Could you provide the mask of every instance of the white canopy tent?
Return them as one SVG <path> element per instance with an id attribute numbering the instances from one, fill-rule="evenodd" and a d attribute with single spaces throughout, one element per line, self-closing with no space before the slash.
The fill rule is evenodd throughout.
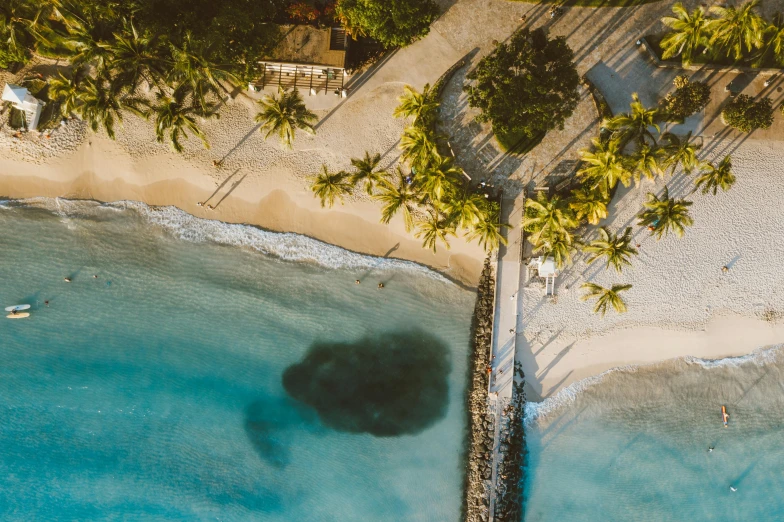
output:
<path id="1" fill-rule="evenodd" d="M 2 100 L 10 102 L 17 109 L 24 112 L 26 116 L 27 126 L 29 130 L 36 130 L 45 103 L 32 96 L 26 88 L 12 84 L 6 84 L 3 90 Z"/>

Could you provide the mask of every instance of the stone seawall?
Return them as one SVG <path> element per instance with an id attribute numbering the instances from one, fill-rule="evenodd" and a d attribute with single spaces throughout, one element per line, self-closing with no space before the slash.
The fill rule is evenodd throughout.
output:
<path id="1" fill-rule="evenodd" d="M 523 495 L 524 479 L 525 435 L 523 417 L 526 399 L 524 389 L 524 375 L 521 363 L 515 362 L 514 370 L 515 374 L 512 402 L 506 407 L 501 416 L 501 429 L 500 452 L 504 457 L 499 464 L 494 518 L 494 522 L 520 522 L 523 518 Z"/>
<path id="2" fill-rule="evenodd" d="M 488 400 L 487 393 L 489 381 L 488 369 L 490 362 L 494 308 L 495 278 L 493 268 L 488 258 L 485 263 L 478 287 L 478 292 L 472 327 L 472 337 L 473 347 L 470 365 L 470 380 L 467 392 L 468 432 L 463 511 L 463 521 L 468 522 L 483 522 L 488 520 L 489 491 L 488 486 L 491 475 L 491 467 L 495 416 L 488 411 Z"/>

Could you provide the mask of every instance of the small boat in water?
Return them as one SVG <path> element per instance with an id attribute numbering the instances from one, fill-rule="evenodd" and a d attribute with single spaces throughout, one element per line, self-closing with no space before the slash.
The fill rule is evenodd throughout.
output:
<path id="1" fill-rule="evenodd" d="M 721 408 L 722 412 L 722 418 L 725 429 L 726 428 L 728 427 L 729 415 L 726 410 L 726 406 L 723 405 Z"/>
<path id="2" fill-rule="evenodd" d="M 12 313 L 6 316 L 7 318 L 11 319 L 28 318 L 30 315 L 30 313 L 24 312 L 18 312 L 16 313 Z"/>
<path id="3" fill-rule="evenodd" d="M 17 312 L 30 309 L 32 305 L 26 304 L 20 304 L 22 305 L 17 305 L 13 306 L 5 307 L 5 311 L 10 312 Z"/>

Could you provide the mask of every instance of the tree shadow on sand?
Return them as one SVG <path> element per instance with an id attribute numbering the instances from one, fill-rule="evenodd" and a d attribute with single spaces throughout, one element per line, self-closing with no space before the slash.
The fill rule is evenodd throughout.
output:
<path id="1" fill-rule="evenodd" d="M 340 431 L 355 433 L 367 433 L 381 437 L 420 433 L 445 416 L 448 405 L 448 376 L 451 371 L 451 356 L 445 343 L 420 329 L 403 332 L 389 332 L 365 337 L 353 343 L 329 343 L 317 342 L 312 345 L 302 361 L 287 368 L 283 375 L 283 386 L 290 396 L 314 408 L 324 425 Z"/>

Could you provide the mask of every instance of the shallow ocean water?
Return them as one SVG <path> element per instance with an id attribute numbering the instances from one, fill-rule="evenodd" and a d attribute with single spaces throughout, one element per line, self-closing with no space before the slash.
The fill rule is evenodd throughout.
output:
<path id="1" fill-rule="evenodd" d="M 473 294 L 414 264 L 358 256 L 299 236 L 270 234 L 247 227 L 202 221 L 173 209 L 150 209 L 138 204 L 103 205 L 55 200 L 0 204 L 0 302 L 5 306 L 25 302 L 34 305 L 30 319 L 0 322 L 0 520 L 177 519 L 181 520 L 436 521 L 458 520 L 460 511 L 466 370 Z M 286 371 L 296 373 L 290 393 L 282 385 Z"/>
<path id="2" fill-rule="evenodd" d="M 613 371 L 591 381 L 578 383 L 547 402 L 527 404 L 527 458 L 524 496 L 527 522 L 563 521 L 763 521 L 784 520 L 784 392 L 784 353 L 780 347 L 773 347 L 745 357 L 713 361 L 682 359 L 645 367 Z M 722 427 L 721 406 L 726 405 L 731 416 L 728 428 Z"/>

